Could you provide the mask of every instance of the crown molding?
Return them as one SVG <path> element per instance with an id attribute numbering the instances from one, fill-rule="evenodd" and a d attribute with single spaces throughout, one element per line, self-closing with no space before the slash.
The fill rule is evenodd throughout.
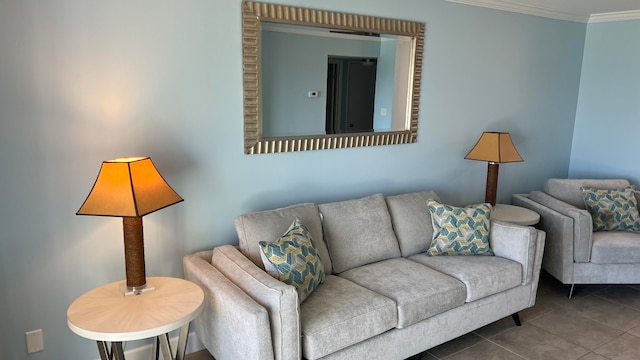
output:
<path id="1" fill-rule="evenodd" d="M 636 10 L 596 14 L 592 14 L 588 17 L 530 5 L 512 0 L 447 0 L 445 1 L 475 6 L 482 7 L 505 11 L 550 18 L 569 21 L 585 23 L 611 22 L 615 21 L 640 20 L 640 10 Z"/>
<path id="2" fill-rule="evenodd" d="M 543 17 L 569 21 L 585 23 L 589 22 L 590 18 L 585 16 L 581 16 L 576 14 L 567 13 L 541 7 L 533 6 L 510 0 L 447 0 L 445 1 L 463 4 L 488 8 L 523 14 Z"/>
<path id="3" fill-rule="evenodd" d="M 636 20 L 640 20 L 640 10 L 633 10 L 627 11 L 616 12 L 597 14 L 593 14 L 590 16 L 589 23 L 609 22 L 618 21 Z"/>

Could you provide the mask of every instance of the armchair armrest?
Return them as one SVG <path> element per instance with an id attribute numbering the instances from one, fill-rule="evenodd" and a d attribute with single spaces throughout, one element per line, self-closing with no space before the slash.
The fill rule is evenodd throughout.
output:
<path id="1" fill-rule="evenodd" d="M 224 245 L 214 249 L 212 260 L 213 265 L 224 275 L 254 300 L 265 308 L 269 314 L 274 360 L 299 360 L 301 356 L 300 308 L 298 302 L 297 292 L 293 286 L 287 285 L 271 276 L 261 269 L 234 247 L 230 245 Z"/>
<path id="2" fill-rule="evenodd" d="M 183 266 L 186 279 L 199 285 L 205 293 L 205 302 L 203 310 L 194 321 L 197 337 L 216 359 L 222 360 L 229 359 L 273 359 L 273 350 L 267 310 L 253 300 L 211 265 L 212 251 L 203 251 L 188 255 L 183 258 Z M 250 341 L 241 341 L 248 338 Z"/>
<path id="3" fill-rule="evenodd" d="M 557 212 L 573 219 L 573 260 L 576 262 L 590 262 L 592 243 L 592 234 L 593 228 L 591 215 L 587 210 L 578 208 L 563 201 L 559 200 L 544 192 L 540 191 L 532 191 L 529 195 L 529 199 Z"/>
<path id="4" fill-rule="evenodd" d="M 569 284 L 573 283 L 574 232 L 574 219 L 567 215 L 561 213 L 531 199 L 529 194 L 513 194 L 511 202 L 515 205 L 525 207 L 537 212 L 540 216 L 540 222 L 535 226 L 546 232 L 546 240 L 543 263 L 543 268 L 552 275 L 564 283 Z"/>

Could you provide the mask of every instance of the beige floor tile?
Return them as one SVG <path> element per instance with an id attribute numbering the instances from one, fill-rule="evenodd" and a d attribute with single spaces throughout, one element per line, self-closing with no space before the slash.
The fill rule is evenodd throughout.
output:
<path id="1" fill-rule="evenodd" d="M 582 316 L 577 311 L 560 311 L 556 310 L 540 318 L 531 321 L 530 324 L 534 325 L 553 334 L 561 337 L 571 342 L 592 350 L 593 350 L 615 338 L 621 335 L 623 332 Z"/>
<path id="2" fill-rule="evenodd" d="M 537 294 L 541 297 L 548 300 L 557 300 L 562 303 L 567 303 L 575 299 L 591 295 L 607 288 L 610 285 L 575 285 L 571 300 L 568 296 L 572 285 L 564 285 L 558 280 L 546 272 L 541 272 Z"/>
<path id="3" fill-rule="evenodd" d="M 492 338 L 491 341 L 496 343 L 519 355 L 528 359 L 545 360 L 576 360 L 590 352 L 589 350 L 543 330 L 533 325 L 523 324 L 522 326 L 504 332 Z"/>
<path id="4" fill-rule="evenodd" d="M 595 350 L 594 352 L 612 360 L 636 360 L 640 359 L 640 338 L 626 333 Z"/>
<path id="5" fill-rule="evenodd" d="M 640 325 L 640 311 L 633 309 L 621 304 L 610 301 L 599 296 L 592 295 L 584 298 L 578 299 L 565 307 L 566 309 L 576 311 L 581 315 L 606 325 L 613 328 L 625 331 L 629 330 Z"/>
<path id="6" fill-rule="evenodd" d="M 488 341 L 484 341 L 467 349 L 444 358 L 446 360 L 476 360 L 480 359 L 485 360 L 523 360 L 526 359 L 513 353 L 503 348 L 494 343 Z"/>
<path id="7" fill-rule="evenodd" d="M 423 360 L 438 360 L 437 358 L 427 352 L 425 352 L 421 354 L 423 355 L 418 359 Z"/>
<path id="8" fill-rule="evenodd" d="M 633 328 L 628 331 L 629 334 L 636 336 L 640 338 L 640 326 Z"/>
<path id="9" fill-rule="evenodd" d="M 594 353 L 590 353 L 580 358 L 579 360 L 610 360 L 605 357 Z"/>
<path id="10" fill-rule="evenodd" d="M 428 350 L 428 354 L 429 353 L 437 358 L 443 358 L 452 354 L 468 348 L 480 342 L 484 341 L 483 338 L 473 333 L 469 333 L 438 346 Z"/>
<path id="11" fill-rule="evenodd" d="M 490 338 L 496 335 L 505 331 L 516 327 L 517 326 L 511 317 L 511 316 L 507 317 L 492 323 L 474 331 L 474 333 L 484 338 Z M 522 318 L 521 316 L 521 321 L 525 321 Z"/>
<path id="12" fill-rule="evenodd" d="M 536 319 L 549 313 L 555 310 L 562 308 L 562 303 L 554 299 L 549 299 L 542 296 L 538 296 L 536 300 L 535 306 L 521 311 L 519 313 L 520 318 L 522 322 L 527 322 Z"/>
<path id="13" fill-rule="evenodd" d="M 603 298 L 640 310 L 640 289 L 633 288 L 628 286 L 616 285 L 618 286 L 611 286 L 604 290 L 597 293 L 596 295 Z"/>

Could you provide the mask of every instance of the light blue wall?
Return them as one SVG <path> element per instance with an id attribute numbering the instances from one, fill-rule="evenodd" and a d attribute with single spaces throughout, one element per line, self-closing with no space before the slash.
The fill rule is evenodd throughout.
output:
<path id="1" fill-rule="evenodd" d="M 0 2 L 0 344 L 3 359 L 97 359 L 95 344 L 72 333 L 66 325 L 66 308 L 76 297 L 92 288 L 124 278 L 121 220 L 114 218 L 74 216 L 89 191 L 103 160 L 128 155 L 148 155 L 185 201 L 145 217 L 147 274 L 154 276 L 182 276 L 181 257 L 188 253 L 235 241 L 233 219 L 241 213 L 307 201 L 326 202 L 382 192 L 389 194 L 433 188 L 448 203 L 462 204 L 483 201 L 487 164 L 462 159 L 483 131 L 509 131 L 525 162 L 501 165 L 498 201 L 507 202 L 511 193 L 541 188 L 544 178 L 567 175 L 586 25 L 478 8 L 438 0 L 354 1 L 328 0 L 312 4 L 321 8 L 426 22 L 427 26 L 417 144 L 251 156 L 243 154 L 241 35 L 240 0 L 139 1 L 28 0 Z M 43 328 L 46 351 L 27 357 L 23 332 Z M 291 0 L 284 3 L 310 6 L 309 1 Z"/>
<path id="2" fill-rule="evenodd" d="M 638 165 L 640 157 L 639 137 L 640 131 L 640 41 L 640 20 L 590 24 L 587 29 L 582 75 L 576 119 L 569 175 L 573 177 L 618 177 L 627 178 L 636 184 L 640 184 L 640 169 Z"/>

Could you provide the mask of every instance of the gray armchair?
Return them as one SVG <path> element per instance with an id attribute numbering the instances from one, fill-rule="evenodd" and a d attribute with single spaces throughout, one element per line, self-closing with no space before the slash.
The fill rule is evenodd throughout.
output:
<path id="1" fill-rule="evenodd" d="M 533 191 L 528 194 L 516 194 L 512 196 L 512 204 L 530 209 L 540 214 L 541 219 L 537 227 L 546 232 L 547 238 L 544 253 L 542 268 L 563 283 L 571 285 L 569 295 L 571 299 L 575 284 L 605 284 L 640 283 L 640 233 L 629 231 L 593 231 L 592 217 L 585 206 L 581 190 L 582 185 L 600 189 L 620 189 L 630 186 L 629 181 L 622 179 L 548 179 L 544 186 L 544 191 Z"/>

